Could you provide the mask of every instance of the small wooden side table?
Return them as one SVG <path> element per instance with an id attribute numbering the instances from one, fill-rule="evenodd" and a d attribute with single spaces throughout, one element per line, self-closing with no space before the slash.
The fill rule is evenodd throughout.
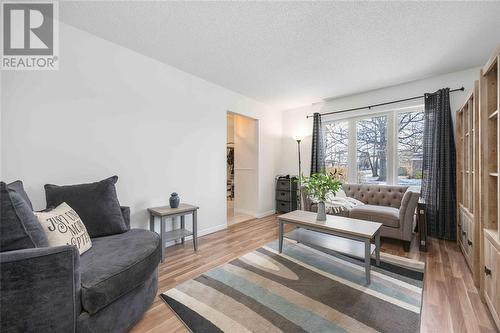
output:
<path id="1" fill-rule="evenodd" d="M 150 230 L 154 232 L 155 221 L 155 217 L 159 217 L 161 222 L 160 229 L 160 234 L 162 245 L 162 256 L 161 261 L 164 262 L 165 256 L 165 246 L 166 242 L 181 239 L 183 245 L 185 237 L 193 235 L 193 242 L 194 250 L 197 251 L 197 211 L 199 207 L 192 205 L 182 203 L 176 208 L 172 208 L 169 206 L 164 206 L 151 208 L 147 208 L 150 214 Z M 177 216 L 180 216 L 181 223 L 180 229 L 176 229 L 166 232 L 165 227 L 167 217 L 171 219 L 173 224 Z M 185 229 L 185 215 L 188 215 L 192 213 L 192 222 L 193 226 L 192 231 Z"/>

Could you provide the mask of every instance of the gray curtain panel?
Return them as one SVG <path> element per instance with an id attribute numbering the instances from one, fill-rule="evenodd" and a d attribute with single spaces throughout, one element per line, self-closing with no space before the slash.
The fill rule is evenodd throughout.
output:
<path id="1" fill-rule="evenodd" d="M 425 94 L 425 108 L 423 154 L 423 176 L 421 194 L 426 203 L 426 215 L 428 226 L 428 234 L 433 237 L 450 240 L 456 240 L 456 155 L 453 126 L 449 98 L 449 89 L 445 88 L 431 94 Z"/>
<path id="2" fill-rule="evenodd" d="M 311 155 L 311 163 L 310 174 L 318 173 L 324 170 L 325 168 L 324 150 L 322 132 L 321 116 L 320 113 L 314 113 L 313 122 L 312 144 Z"/>

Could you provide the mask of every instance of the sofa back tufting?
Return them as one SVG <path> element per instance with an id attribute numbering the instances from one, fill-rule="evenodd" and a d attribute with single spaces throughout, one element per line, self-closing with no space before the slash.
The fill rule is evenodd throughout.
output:
<path id="1" fill-rule="evenodd" d="M 366 204 L 381 206 L 387 206 L 399 209 L 404 195 L 408 188 L 407 186 L 382 185 L 372 184 L 343 184 L 343 189 L 347 196 L 358 200 Z"/>

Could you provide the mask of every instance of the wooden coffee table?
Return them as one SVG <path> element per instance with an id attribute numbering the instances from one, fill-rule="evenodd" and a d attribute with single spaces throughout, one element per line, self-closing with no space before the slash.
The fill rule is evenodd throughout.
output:
<path id="1" fill-rule="evenodd" d="M 375 251 L 376 259 L 376 265 L 379 266 L 380 262 L 380 233 L 381 223 L 367 221 L 355 219 L 332 215 L 327 215 L 327 221 L 316 221 L 317 214 L 312 212 L 297 210 L 291 212 L 278 216 L 279 230 L 279 253 L 283 251 L 284 224 L 290 224 L 302 228 L 334 236 L 339 237 L 339 242 L 330 242 L 335 245 L 329 248 L 337 252 L 363 258 L 365 262 L 365 271 L 367 284 L 370 284 L 371 256 Z M 371 245 L 373 240 L 376 245 Z"/>

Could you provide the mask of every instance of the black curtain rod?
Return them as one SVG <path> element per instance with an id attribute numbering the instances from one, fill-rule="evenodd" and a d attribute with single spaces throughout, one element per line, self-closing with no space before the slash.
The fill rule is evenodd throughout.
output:
<path id="1" fill-rule="evenodd" d="M 354 108 L 342 110 L 323 113 L 320 115 L 323 116 L 333 114 L 341 113 L 358 110 L 367 109 L 372 109 L 370 108 L 375 107 L 382 106 L 397 103 L 412 100 L 422 98 L 426 95 L 421 95 L 423 96 L 419 96 L 403 99 L 383 103 L 375 104 L 363 107 Z M 466 89 L 462 87 L 456 89 L 450 90 L 450 92 L 463 91 Z M 314 116 L 313 115 L 309 115 L 305 118 L 309 118 Z"/>

